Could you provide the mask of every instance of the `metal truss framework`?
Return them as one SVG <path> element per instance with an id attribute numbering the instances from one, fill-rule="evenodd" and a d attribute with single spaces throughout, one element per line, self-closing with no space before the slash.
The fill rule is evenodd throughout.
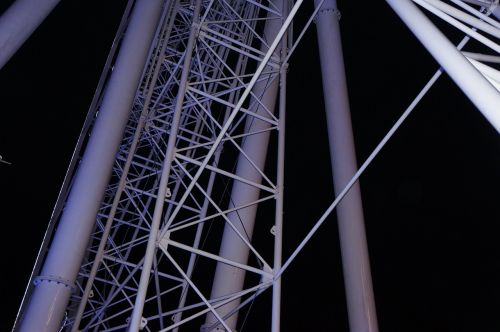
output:
<path id="1" fill-rule="evenodd" d="M 258 169 L 265 180 L 263 185 L 234 175 L 234 165 L 224 168 L 219 165 L 222 145 L 226 154 L 244 152 L 240 144 L 248 135 L 261 135 L 278 129 L 280 122 L 273 112 L 258 103 L 258 96 L 253 95 L 247 109 L 242 107 L 240 116 L 234 119 L 217 150 L 213 142 L 217 137 L 251 75 L 244 70 L 254 61 L 260 62 L 265 53 L 251 45 L 256 40 L 265 42 L 256 32 L 260 7 L 250 2 L 240 8 L 233 8 L 226 2 L 214 2 L 210 3 L 215 17 L 209 16 L 207 8 L 196 33 L 197 25 L 192 25 L 192 15 L 182 16 L 168 29 L 165 40 L 176 43 L 177 47 L 168 45 L 159 57 L 163 68 L 151 74 L 154 78 L 150 87 L 143 86 L 135 105 L 136 120 L 128 125 L 129 137 L 123 141 L 114 171 L 117 179 L 129 178 L 121 185 L 109 185 L 109 202 L 102 206 L 94 239 L 108 238 L 108 249 L 103 251 L 100 267 L 94 281 L 93 298 L 88 302 L 87 327 L 112 330 L 113 322 L 122 323 L 116 328 L 124 328 L 133 306 L 134 294 L 139 286 L 138 275 L 143 260 L 130 262 L 135 250 L 142 254 L 150 230 L 151 206 L 157 197 L 161 160 L 165 159 L 164 151 L 168 151 L 165 136 L 170 135 L 174 105 L 179 88 L 184 59 L 188 42 L 179 42 L 182 35 L 186 41 L 195 32 L 198 36 L 193 49 L 194 54 L 177 132 L 176 144 L 165 202 L 170 203 L 164 215 L 159 237 L 159 254 L 155 255 L 153 268 L 150 273 L 150 288 L 145 303 L 147 315 L 141 320 L 146 329 L 167 331 L 210 311 L 217 317 L 216 308 L 240 297 L 245 297 L 244 305 L 272 284 L 274 270 L 251 243 L 250 239 L 228 219 L 228 214 L 251 205 L 273 200 L 279 194 L 278 185 L 265 175 L 263 169 Z M 211 301 L 194 283 L 195 268 L 198 258 L 221 262 L 243 269 L 259 276 L 259 281 L 241 292 Z M 257 267 L 230 261 L 200 247 L 206 225 L 215 222 L 230 224 L 256 257 Z M 457 0 L 452 1 L 477 18 L 473 17 L 437 0 L 415 0 L 419 4 L 499 53 L 497 44 L 446 15 L 450 14 L 497 38 L 500 33 L 498 22 L 490 18 L 480 11 Z M 240 181 L 260 189 L 264 194 L 256 201 L 243 206 L 227 208 L 227 200 L 213 189 L 218 177 L 226 188 L 229 181 Z M 498 89 L 498 79 L 494 69 L 473 59 L 496 59 L 475 53 L 465 53 L 468 59 Z M 259 79 L 268 81 L 278 79 L 280 63 L 276 57 L 271 64 Z M 267 129 L 256 132 L 243 130 L 244 118 L 267 123 Z M 188 288 L 199 296 L 198 302 L 187 303 Z M 213 161 L 205 166 L 203 162 L 210 148 L 214 154 Z M 91 256 L 100 251 L 96 244 L 90 247 Z M 189 13 L 190 8 L 178 7 L 178 13 Z M 84 265 L 81 273 L 88 276 L 89 267 Z M 135 149 L 134 143 L 139 147 L 133 156 L 126 153 Z M 113 205 L 111 198 L 120 196 L 121 200 Z M 256 110 L 259 106 L 266 111 L 260 115 Z M 170 309 L 166 304 L 177 298 Z M 223 326 L 226 317 L 218 317 Z M 138 151 L 145 151 L 146 155 L 140 156 Z M 145 130 L 138 136 L 144 125 Z M 272 13 L 269 5 L 267 12 Z M 233 18 L 237 14 L 239 21 Z"/>
<path id="2" fill-rule="evenodd" d="M 217 318 L 216 323 L 204 327 L 207 331 L 219 326 L 232 331 L 225 321 L 267 289 L 279 285 L 281 275 L 338 204 L 443 71 L 438 71 L 411 104 L 285 263 L 281 264 L 281 229 L 284 134 L 285 71 L 292 46 L 286 38 L 290 22 L 302 1 L 290 5 L 290 13 L 273 1 L 196 0 L 190 1 L 173 0 L 166 2 L 149 58 L 114 165 L 113 170 L 75 286 L 64 325 L 70 330 L 115 331 L 120 330 L 171 331 L 185 325 L 189 328 L 199 328 L 201 318 L 210 313 Z M 458 46 L 466 62 L 456 62 L 457 48 L 445 45 L 434 51 L 431 35 L 419 38 L 490 122 L 500 132 L 500 72 L 486 63 L 500 63 L 500 46 L 490 37 L 500 38 L 500 23 L 489 15 L 497 4 L 475 1 L 472 6 L 460 0 L 449 0 L 454 6 L 439 0 L 412 0 L 417 4 L 469 35 Z M 248 272 L 244 290 L 216 298 L 210 298 L 211 274 L 218 262 Z M 238 213 L 252 205 L 273 211 L 275 218 L 267 225 L 273 234 L 267 241 L 251 242 L 251 233 L 238 218 Z M 246 140 L 260 135 L 275 136 L 278 142 L 278 157 L 275 165 L 263 167 L 243 148 Z M 409 0 L 386 0 L 417 36 L 424 29 L 444 38 Z M 249 263 L 234 261 L 219 254 L 220 229 L 229 226 L 251 254 Z M 261 191 L 257 199 L 236 205 L 230 200 L 229 187 L 236 182 Z M 281 82 L 279 114 L 262 101 L 264 89 L 257 93 L 256 85 L 270 87 L 274 82 Z M 252 168 L 256 176 L 243 177 L 237 173 L 235 160 L 239 156 Z M 462 49 L 470 38 L 493 50 L 494 54 Z M 265 25 L 272 20 L 279 20 L 281 28 L 276 39 L 265 35 Z M 468 76 L 474 87 L 463 81 L 456 72 L 473 69 L 474 76 Z M 217 309 L 231 303 L 237 303 L 233 310 L 222 317 Z M 279 321 L 279 295 L 272 297 L 278 313 L 274 318 Z M 304 29 L 308 27 L 323 2 L 321 2 Z M 279 324 L 272 329 L 279 330 Z"/>
<path id="3" fill-rule="evenodd" d="M 268 51 L 273 40 L 267 40 L 263 33 L 266 20 L 283 20 L 279 7 L 270 2 L 264 5 L 257 2 L 214 0 L 195 3 L 180 1 L 168 2 L 147 69 L 137 96 L 113 170 L 112 180 L 108 186 L 89 245 L 86 261 L 82 266 L 71 306 L 76 313 L 69 315 L 67 325 L 86 330 L 112 331 L 126 328 L 129 324 L 128 318 L 141 306 L 136 303 L 139 293 L 144 294 L 144 309 L 138 311 L 138 324 L 149 331 L 168 331 L 210 312 L 229 330 L 215 309 L 236 299 L 242 298 L 241 308 L 273 283 L 272 256 L 265 257 L 256 244 L 252 244 L 245 228 L 231 221 L 227 215 L 253 205 L 272 204 L 282 197 L 275 170 L 268 171 L 256 165 L 241 147 L 249 136 L 276 134 L 283 123 L 259 100 L 263 97 L 250 91 L 254 84 L 268 85 L 279 78 L 281 65 L 280 52 Z M 201 275 L 196 268 L 202 264 L 205 269 L 218 261 L 255 274 L 255 282 L 240 292 L 211 300 L 207 290 L 206 275 Z M 231 227 L 255 258 L 254 264 L 245 264 L 217 255 L 218 234 L 210 230 L 225 224 Z M 234 180 L 262 190 L 259 199 L 236 206 L 229 203 L 228 186 Z M 242 156 L 265 181 L 244 178 L 235 173 L 235 163 L 220 160 L 222 149 L 225 155 Z M 268 53 L 270 58 L 259 76 L 254 72 Z M 151 252 L 149 265 L 143 255 Z M 153 239 L 153 247 L 147 245 L 149 237 Z M 244 92 L 251 93 L 247 102 Z M 146 274 L 146 282 L 140 278 Z"/>
<path id="4" fill-rule="evenodd" d="M 125 328 L 133 307 L 143 261 L 142 254 L 151 230 L 153 215 L 152 207 L 158 199 L 161 165 L 169 151 L 167 141 L 175 133 L 176 149 L 173 154 L 165 201 L 168 205 L 163 215 L 158 238 L 158 246 L 149 275 L 149 285 L 141 325 L 147 330 L 169 331 L 211 311 L 226 329 L 230 330 L 215 309 L 240 297 L 244 298 L 240 308 L 270 286 L 276 271 L 269 259 L 265 259 L 239 225 L 234 225 L 227 216 L 250 205 L 271 203 L 280 193 L 277 182 L 256 167 L 264 180 L 263 184 L 239 177 L 234 172 L 234 164 L 223 165 L 219 159 L 223 148 L 225 155 L 243 153 L 242 142 L 250 135 L 267 135 L 280 129 L 280 119 L 259 102 L 259 96 L 253 95 L 232 121 L 228 123 L 228 117 L 252 76 L 249 69 L 262 62 L 265 52 L 254 45 L 259 42 L 268 47 L 270 41 L 258 32 L 264 10 L 271 19 L 281 18 L 271 2 L 267 7 L 251 2 L 232 5 L 225 1 L 213 1 L 204 5 L 199 19 L 192 4 L 172 4 L 157 43 L 157 52 L 136 99 L 136 104 L 113 172 L 117 182 L 109 184 L 107 198 L 100 211 L 93 242 L 89 247 L 89 261 L 82 266 L 81 280 L 93 280 L 92 286 L 83 291 L 84 301 L 76 294 L 74 302 L 86 307 L 83 316 L 85 329 L 112 330 Z M 224 263 L 256 274 L 255 283 L 240 292 L 213 300 L 197 286 L 196 266 L 201 260 Z M 470 15 L 438 0 L 416 0 L 417 3 L 499 53 L 498 45 L 450 17 L 456 17 L 495 37 L 500 37 L 499 23 L 478 10 L 458 0 L 452 0 Z M 255 257 L 256 265 L 243 264 L 229 260 L 203 248 L 207 241 L 220 241 L 210 238 L 211 223 L 225 223 L 231 226 Z M 260 189 L 263 193 L 259 200 L 235 207 L 227 203 L 227 186 L 232 181 L 238 181 Z M 498 89 L 499 83 L 494 69 L 473 59 L 483 59 L 476 53 L 465 53 L 473 65 Z M 280 60 L 276 54 L 258 80 L 268 82 L 279 79 Z M 249 120 L 266 124 L 264 129 L 253 131 L 243 128 Z M 176 104 L 182 103 L 177 129 L 174 124 Z M 184 67 L 190 68 L 186 82 L 181 81 Z M 188 290 L 196 294 L 189 299 Z M 206 158 L 209 153 L 214 154 L 212 159 Z M 185 60 L 193 52 L 192 60 Z M 220 135 L 220 144 L 214 143 Z M 189 38 L 196 40 L 190 45 Z"/>

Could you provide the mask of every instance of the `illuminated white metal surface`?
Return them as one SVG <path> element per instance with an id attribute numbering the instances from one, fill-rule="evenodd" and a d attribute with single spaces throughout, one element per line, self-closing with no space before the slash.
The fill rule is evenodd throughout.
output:
<path id="1" fill-rule="evenodd" d="M 195 6 L 189 1 L 166 1 L 151 48 L 141 47 L 149 56 L 146 66 L 141 69 L 142 81 L 136 89 L 125 94 L 134 100 L 113 167 L 111 180 L 105 190 L 84 259 L 80 266 L 70 304 L 66 309 L 69 318 L 62 323 L 76 330 L 112 331 L 128 329 L 133 315 L 133 330 L 164 331 L 199 328 L 205 315 L 216 318 L 212 325 L 231 330 L 238 326 L 228 320 L 267 289 L 273 288 L 272 323 L 271 329 L 275 332 L 280 329 L 280 280 L 281 276 L 326 218 L 348 193 L 362 173 L 440 75 L 440 71 L 436 74 L 370 156 L 344 187 L 337 189 L 338 197 L 285 263 L 281 265 L 280 250 L 281 246 L 280 207 L 282 203 L 283 146 L 284 84 L 283 78 L 288 58 L 285 51 L 279 56 L 274 52 L 302 2 L 296 2 L 287 18 L 281 17 L 277 40 L 265 40 L 261 23 L 281 12 L 274 2 L 211 0 L 201 2 L 201 25 L 193 24 Z M 244 229 L 238 227 L 239 218 L 229 218 L 244 209 L 261 204 L 275 204 L 274 252 L 272 263 L 260 250 L 260 241 L 251 243 Z M 257 281 L 245 289 L 239 289 L 211 298 L 204 268 L 214 269 L 217 264 L 248 272 Z M 270 175 L 245 147 L 245 142 L 259 135 L 280 135 L 278 176 Z M 223 226 L 229 227 L 257 264 L 234 260 L 217 252 L 221 238 L 210 229 Z M 281 76 L 280 111 L 276 116 L 256 89 L 264 82 L 277 81 Z M 234 182 L 260 193 L 253 201 L 241 201 L 238 205 L 228 199 L 227 190 Z M 262 180 L 249 177 L 247 172 L 237 172 L 234 162 L 238 155 Z M 476 71 L 483 80 L 497 78 L 494 72 L 480 65 L 482 74 Z M 186 60 L 186 53 L 193 30 L 197 32 L 193 41 L 191 62 Z M 169 158 L 168 180 L 160 184 L 161 174 Z M 37 279 L 57 284 L 66 282 L 56 276 Z M 256 112 L 247 99 L 256 101 L 262 113 Z M 259 128 L 248 126 L 249 122 L 260 122 L 266 125 Z M 483 19 L 480 12 L 468 11 L 471 15 Z M 350 313 L 364 310 L 355 306 L 349 309 Z M 346 260 L 351 264 L 358 259 L 352 257 Z M 164 206 L 155 210 L 157 202 Z M 174 122 L 174 114 L 181 115 Z"/>
<path id="2" fill-rule="evenodd" d="M 0 18 L 0 69 L 4 66 L 15 53 L 20 48 L 33 32 L 51 12 L 60 0 L 17 0 L 4 12 Z"/>

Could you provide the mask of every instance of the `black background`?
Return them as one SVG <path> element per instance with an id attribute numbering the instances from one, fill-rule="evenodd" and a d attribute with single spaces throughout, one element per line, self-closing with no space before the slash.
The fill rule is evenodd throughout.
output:
<path id="1" fill-rule="evenodd" d="M 443 76 L 361 178 L 364 208 L 380 331 L 500 331 L 498 311 L 500 304 L 500 256 L 499 229 L 500 146 L 497 133 L 447 76 Z M 13 165 L 0 164 L 1 220 L 3 228 L 1 245 L 2 261 L 2 331 L 11 328 L 69 161 L 126 1 L 63 1 L 0 72 L 1 115 L 0 120 L 0 154 Z M 341 1 L 339 5 L 342 13 L 341 25 L 353 123 L 359 164 L 364 160 L 436 70 L 438 66 L 384 2 Z M 287 125 L 285 227 L 285 258 L 289 255 L 333 199 L 315 32 L 313 26 L 290 62 Z M 348 331 L 336 221 L 332 216 L 283 277 L 282 331 Z M 254 331 L 269 310 L 255 303 L 244 330 Z M 458 42 L 462 36 L 445 28 L 453 42 Z M 12 1 L 2 1 L 0 11 L 4 11 Z M 308 0 L 303 9 L 310 12 L 312 5 Z M 308 19 L 302 13 L 298 22 Z"/>

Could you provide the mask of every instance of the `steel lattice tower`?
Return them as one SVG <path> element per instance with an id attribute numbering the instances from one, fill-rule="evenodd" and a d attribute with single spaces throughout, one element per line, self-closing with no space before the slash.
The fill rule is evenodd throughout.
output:
<path id="1" fill-rule="evenodd" d="M 272 331 L 280 331 L 281 275 L 337 204 L 350 327 L 352 331 L 377 331 L 377 325 L 359 189 L 357 179 L 441 73 L 440 69 L 370 156 L 357 171 L 338 24 L 339 14 L 334 0 L 318 0 L 305 28 L 316 18 L 336 199 L 289 258 L 283 262 L 282 253 L 286 88 L 288 60 L 303 35 L 293 36 L 291 24 L 303 1 L 217 0 L 129 0 L 113 47 L 70 166 L 15 328 L 20 331 L 56 331 L 62 328 L 72 331 L 121 331 L 220 330 L 233 331 L 238 329 L 238 312 L 264 292 L 271 292 Z M 409 0 L 387 0 L 389 4 L 496 129 L 500 129 L 499 72 L 483 63 L 499 58 L 471 52 L 460 53 L 469 36 L 456 49 Z M 500 23 L 489 17 L 497 3 L 472 1 L 475 7 L 453 0 L 455 7 L 437 0 L 414 0 L 420 5 L 499 53 L 500 47 L 477 31 L 500 37 Z M 47 0 L 45 10 L 33 9 L 32 28 L 19 37 L 20 44 L 57 2 Z M 264 223 L 272 235 L 265 239 L 251 239 L 255 222 Z M 29 1 L 19 1 L 0 23 L 16 32 L 8 18 L 29 5 Z M 266 210 L 266 220 L 256 220 L 257 208 Z M 269 140 L 277 143 L 268 152 Z"/>

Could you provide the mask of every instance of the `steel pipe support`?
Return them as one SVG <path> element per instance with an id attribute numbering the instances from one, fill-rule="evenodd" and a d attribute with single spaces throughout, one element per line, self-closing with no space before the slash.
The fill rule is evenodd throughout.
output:
<path id="1" fill-rule="evenodd" d="M 495 88 L 456 48 L 413 3 L 409 0 L 386 0 L 387 2 L 401 19 L 458 86 L 499 133 L 500 131 L 500 114 L 499 110 L 500 100 L 500 94 Z"/>
<path id="2" fill-rule="evenodd" d="M 101 107 L 85 152 L 76 175 L 56 232 L 42 269 L 41 275 L 54 277 L 66 281 L 63 284 L 45 279 L 35 287 L 20 326 L 20 331 L 54 332 L 59 330 L 71 293 L 71 286 L 75 282 L 105 189 L 109 179 L 115 158 L 129 115 L 136 91 L 139 84 L 160 15 L 163 2 L 162 0 L 139 0 L 135 6 L 111 77 L 106 89 Z"/>
<path id="3" fill-rule="evenodd" d="M 211 295 L 212 299 L 242 291 L 245 277 L 245 271 L 219 262 L 216 268 Z M 229 225 L 225 225 L 219 255 L 230 260 L 244 264 L 248 261 L 249 249 Z M 270 131 L 260 134 L 246 137 L 242 145 L 243 150 L 259 169 L 263 169 L 265 164 Z M 251 240 L 258 206 L 253 205 L 228 214 L 228 219 L 235 225 L 239 232 L 248 236 L 248 240 Z M 244 205 L 259 199 L 260 189 L 235 180 L 231 193 L 230 208 Z M 256 96 L 262 96 L 261 103 L 273 113 L 278 93 L 279 82 L 277 78 L 269 82 L 265 81 L 257 82 L 251 92 Z M 236 175 L 256 183 L 261 183 L 262 177 L 248 161 L 245 156 L 240 154 L 237 163 Z M 275 39 L 283 22 L 273 14 L 269 14 L 271 19 L 266 22 L 265 31 L 266 40 L 270 42 Z M 271 126 L 268 122 L 260 121 L 249 115 L 245 127 L 246 132 L 266 130 Z M 240 300 L 235 300 L 217 309 L 220 316 L 225 316 L 239 306 Z M 254 98 L 252 99 L 253 109 L 259 116 L 270 117 Z M 238 316 L 236 312 L 224 321 L 232 330 L 236 328 Z M 210 326 L 217 323 L 216 316 L 208 313 L 205 326 Z M 279 0 L 276 5 L 280 11 L 282 4 Z M 279 46 L 273 55 L 279 57 Z"/>
<path id="4" fill-rule="evenodd" d="M 324 0 L 316 20 L 326 115 L 330 148 L 330 153 L 335 194 L 339 195 L 357 170 L 357 165 L 350 113 L 342 50 L 339 22 L 340 17 L 335 0 Z M 378 332 L 374 297 L 373 292 L 360 189 L 359 183 L 355 183 L 349 192 L 337 207 L 337 212 L 347 306 L 348 310 L 350 332 Z M 316 6 L 320 5 L 320 0 L 315 0 Z"/>

